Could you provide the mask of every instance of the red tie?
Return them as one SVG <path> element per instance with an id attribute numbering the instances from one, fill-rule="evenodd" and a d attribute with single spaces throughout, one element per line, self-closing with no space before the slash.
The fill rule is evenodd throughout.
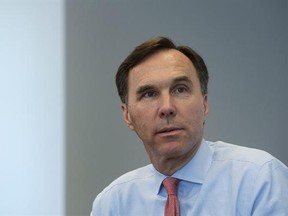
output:
<path id="1" fill-rule="evenodd" d="M 165 189 L 166 189 L 168 195 L 165 208 L 165 216 L 179 216 L 179 204 L 177 194 L 177 190 L 178 184 L 180 181 L 181 180 L 171 177 L 167 177 L 167 178 L 163 180 L 163 184 Z"/>

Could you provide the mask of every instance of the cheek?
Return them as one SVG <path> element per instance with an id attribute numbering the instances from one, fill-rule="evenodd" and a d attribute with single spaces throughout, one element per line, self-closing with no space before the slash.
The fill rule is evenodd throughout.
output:
<path id="1" fill-rule="evenodd" d="M 134 127 L 134 131 L 137 133 L 140 138 L 144 138 L 149 132 L 149 128 L 151 131 L 152 125 L 152 119 L 148 117 L 150 117 L 149 112 L 147 112 L 147 109 L 143 110 L 135 110 L 135 109 L 131 112 L 130 113 L 131 121 Z"/>
<path id="2" fill-rule="evenodd" d="M 192 124 L 193 127 L 199 127 L 199 125 L 202 125 L 204 120 L 204 111 L 203 107 L 197 106 L 193 106 L 182 112 L 185 113 L 186 113 L 184 117 L 188 123 Z"/>

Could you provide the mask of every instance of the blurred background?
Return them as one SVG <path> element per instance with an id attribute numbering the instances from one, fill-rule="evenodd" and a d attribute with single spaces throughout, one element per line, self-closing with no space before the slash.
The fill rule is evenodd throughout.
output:
<path id="1" fill-rule="evenodd" d="M 271 153 L 287 165 L 288 161 L 288 147 L 286 135 L 288 131 L 288 99 L 287 95 L 288 67 L 288 11 L 287 0 L 243 0 L 239 1 L 223 0 L 185 0 L 181 1 L 167 0 L 19 0 L 0 0 L 0 76 L 0 116 L 0 216 L 80 216 L 89 215 L 96 195 L 113 180 L 121 174 L 149 163 L 141 142 L 126 126 L 122 119 L 120 103 L 114 82 L 114 76 L 119 65 L 134 47 L 145 40 L 157 35 L 168 36 L 178 44 L 187 44 L 199 52 L 206 62 L 210 74 L 209 93 L 209 117 L 206 123 L 205 138 L 212 141 L 221 140 L 245 146 L 262 149 Z"/>

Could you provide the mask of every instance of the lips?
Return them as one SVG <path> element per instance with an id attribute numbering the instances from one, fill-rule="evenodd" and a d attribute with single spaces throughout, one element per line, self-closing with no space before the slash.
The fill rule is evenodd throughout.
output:
<path id="1" fill-rule="evenodd" d="M 156 134 L 161 134 L 170 133 L 175 131 L 179 131 L 183 129 L 182 128 L 176 127 L 165 127 L 163 128 L 162 128 L 156 131 Z"/>

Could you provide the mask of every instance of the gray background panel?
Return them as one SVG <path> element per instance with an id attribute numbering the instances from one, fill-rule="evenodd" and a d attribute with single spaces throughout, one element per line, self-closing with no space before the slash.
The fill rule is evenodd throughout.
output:
<path id="1" fill-rule="evenodd" d="M 136 45 L 153 36 L 158 35 L 168 36 L 179 44 L 188 44 L 199 52 L 206 62 L 210 74 L 209 95 L 210 112 L 205 131 L 205 138 L 211 140 L 221 140 L 237 144 L 266 150 L 288 164 L 286 136 L 288 131 L 287 122 L 288 98 L 287 100 L 288 63 L 287 0 L 277 0 L 231 1 L 226 0 L 214 1 L 154 1 L 150 0 L 140 1 L 125 0 L 119 1 L 66 0 L 66 168 L 66 215 L 85 215 L 89 214 L 95 197 L 106 185 L 123 173 L 148 163 L 147 157 L 141 142 L 125 125 L 122 118 L 119 100 L 114 82 L 115 73 L 120 63 Z"/>

